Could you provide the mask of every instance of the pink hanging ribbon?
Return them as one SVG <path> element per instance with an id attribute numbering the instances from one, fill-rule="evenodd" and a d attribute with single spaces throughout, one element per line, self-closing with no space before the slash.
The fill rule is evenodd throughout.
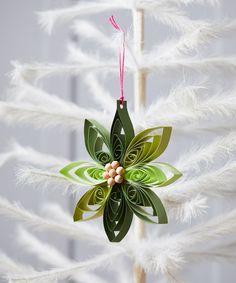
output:
<path id="1" fill-rule="evenodd" d="M 120 101 L 123 106 L 124 100 L 124 71 L 125 53 L 125 33 L 116 22 L 114 18 L 114 16 L 112 16 L 108 18 L 113 27 L 118 31 L 123 33 L 123 39 L 122 46 L 119 50 L 119 61 L 120 79 Z"/>

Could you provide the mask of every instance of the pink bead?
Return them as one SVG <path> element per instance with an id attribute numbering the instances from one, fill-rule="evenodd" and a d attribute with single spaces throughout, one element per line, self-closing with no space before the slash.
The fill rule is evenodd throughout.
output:
<path id="1" fill-rule="evenodd" d="M 120 165 L 118 161 L 113 161 L 111 164 L 111 165 L 113 169 L 117 169 L 119 166 Z"/>
<path id="2" fill-rule="evenodd" d="M 111 164 L 109 163 L 105 165 L 106 172 L 107 171 L 108 171 L 112 169 Z"/>
<path id="3" fill-rule="evenodd" d="M 108 172 L 106 170 L 103 174 L 103 178 L 105 179 L 109 179 L 109 177 L 110 177 Z"/>
<path id="4" fill-rule="evenodd" d="M 121 166 L 120 166 L 116 169 L 116 173 L 119 175 L 122 175 L 124 172 L 125 171 L 123 167 Z"/>
<path id="5" fill-rule="evenodd" d="M 119 175 L 116 175 L 115 178 L 115 182 L 120 184 L 121 183 L 123 182 L 123 177 Z"/>
<path id="6" fill-rule="evenodd" d="M 115 169 L 111 169 L 109 172 L 109 176 L 111 177 L 115 177 L 116 176 L 116 172 Z"/>
<path id="7" fill-rule="evenodd" d="M 108 184 L 111 188 L 114 184 L 115 186 L 115 180 L 113 178 L 109 178 L 107 181 Z"/>

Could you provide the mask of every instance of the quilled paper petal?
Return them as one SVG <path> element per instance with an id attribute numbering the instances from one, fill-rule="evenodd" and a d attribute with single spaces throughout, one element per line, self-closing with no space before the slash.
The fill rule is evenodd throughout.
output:
<path id="1" fill-rule="evenodd" d="M 113 157 L 114 160 L 116 160 L 122 164 L 122 162 L 126 149 L 133 138 L 134 136 L 134 129 L 127 110 L 127 103 L 125 100 L 122 107 L 121 104 L 119 100 L 117 100 L 117 109 L 112 125 L 111 130 L 111 134 L 110 138 Z"/>
<path id="2" fill-rule="evenodd" d="M 144 188 L 140 186 L 136 186 L 129 184 L 124 184 L 122 190 L 123 188 L 124 195 L 129 206 L 133 213 L 142 220 L 146 222 L 153 223 L 165 224 L 168 223 L 167 215 L 164 207 L 161 201 L 157 195 L 150 189 L 148 188 Z M 150 207 L 151 209 L 151 214 L 150 211 Z"/>
<path id="3" fill-rule="evenodd" d="M 126 151 L 123 164 L 125 168 L 139 164 L 142 165 L 146 164 L 154 160 L 162 154 L 165 150 L 169 142 L 172 128 L 170 127 L 154 127 L 156 128 L 151 128 L 143 131 L 139 133 L 133 138 L 128 147 Z M 156 133 L 161 130 L 161 133 Z"/>
<path id="4" fill-rule="evenodd" d="M 132 222 L 133 217 L 133 213 L 129 206 L 127 204 L 126 199 L 124 196 L 121 185 L 116 185 L 114 186 L 113 186 L 110 194 L 106 203 L 106 204 L 103 217 L 104 228 L 108 238 L 111 242 L 118 242 L 122 240 L 124 238 L 128 231 Z"/>
<path id="5" fill-rule="evenodd" d="M 166 186 L 174 182 L 183 175 L 177 170 L 177 169 L 170 165 L 166 163 L 158 163 L 158 162 L 154 164 L 157 166 L 151 165 L 147 165 L 131 167 L 127 168 L 124 177 L 128 183 L 139 185 L 143 187 L 154 187 L 152 188 Z"/>
<path id="6" fill-rule="evenodd" d="M 112 159 L 110 151 L 110 142 L 109 133 L 105 128 L 95 121 L 93 120 L 87 120 L 86 118 L 84 125 L 84 135 L 85 145 L 88 152 L 93 160 L 98 163 L 102 165 L 104 165 L 112 161 Z M 104 147 L 106 147 L 106 151 L 104 151 Z"/>
<path id="7" fill-rule="evenodd" d="M 104 210 L 105 204 L 111 190 L 109 187 L 103 186 L 95 186 L 95 187 L 86 192 L 81 198 L 78 203 L 75 209 L 74 214 L 74 221 L 86 221 L 97 218 L 101 216 L 102 216 Z"/>
<path id="8" fill-rule="evenodd" d="M 79 162 L 73 162 L 69 164 L 62 169 L 61 168 L 60 173 L 70 181 L 81 185 L 86 185 L 86 186 L 90 185 L 94 185 L 104 183 L 105 181 L 103 177 L 104 169 L 95 164 L 87 162 L 77 161 Z"/>

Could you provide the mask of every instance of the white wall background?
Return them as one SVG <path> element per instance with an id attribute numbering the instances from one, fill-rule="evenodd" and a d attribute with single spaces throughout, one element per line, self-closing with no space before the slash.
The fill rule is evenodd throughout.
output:
<path id="1" fill-rule="evenodd" d="M 0 5 L 0 33 L 1 37 L 0 50 L 0 95 L 5 95 L 9 86 L 9 79 L 7 75 L 12 69 L 10 62 L 17 59 L 22 62 L 43 61 L 60 62 L 64 60 L 66 53 L 66 43 L 70 37 L 70 31 L 66 28 L 61 28 L 55 31 L 50 37 L 40 30 L 36 18 L 35 11 L 45 10 L 50 8 L 66 6 L 73 2 L 64 0 L 43 0 L 39 1 L 25 0 L 18 1 L 12 0 L 1 0 Z M 69 146 L 71 137 L 71 133 L 58 130 L 38 131 L 25 127 L 10 128 L 0 123 L 0 144 L 1 148 L 7 147 L 12 138 L 16 138 L 22 145 L 29 145 L 40 151 L 66 157 L 70 154 Z M 0 170 L 1 187 L 0 185 L 1 194 L 11 200 L 20 200 L 24 206 L 37 212 L 40 203 L 48 201 L 60 202 L 68 208 L 70 201 L 67 196 L 61 196 L 56 193 L 43 192 L 30 188 L 20 188 L 15 186 L 15 162 L 10 162 Z M 235 283 L 235 271 L 233 265 L 225 264 L 209 264 L 205 262 L 186 271 L 187 282 L 195 283 L 199 282 L 226 283 Z M 0 218 L 0 249 L 20 260 L 24 260 L 33 263 L 35 267 L 42 268 L 41 264 L 18 248 L 14 232 L 18 224 Z M 148 81 L 148 104 L 158 95 L 163 95 L 172 85 L 183 79 L 183 74 L 172 74 L 168 77 L 161 75 L 157 77 L 152 76 Z M 199 16 L 214 19 L 220 18 L 224 15 L 234 18 L 236 14 L 236 2 L 232 0 L 224 0 L 221 8 L 193 9 L 191 12 L 194 18 Z M 66 99 L 70 99 L 71 78 L 60 79 L 56 78 L 48 81 L 44 86 L 49 90 Z M 146 46 L 150 46 L 155 42 L 159 42 L 166 36 L 166 30 L 163 26 L 158 27 L 154 21 L 147 19 L 145 33 Z M 56 245 L 66 253 L 70 253 L 71 244 L 58 235 L 48 233 L 40 233 L 42 238 Z M 229 38 L 223 42 L 219 42 L 206 52 L 210 53 L 222 50 L 228 54 L 235 54 L 235 38 Z M 93 18 L 103 30 L 110 32 L 107 21 L 109 15 L 107 13 Z M 85 87 L 79 84 L 78 91 L 78 104 L 88 105 Z M 115 13 L 123 24 L 128 27 L 130 23 L 130 17 L 128 13 Z M 132 105 L 132 89 L 131 77 L 126 78 L 126 91 Z M 76 254 L 83 258 L 89 248 L 76 244 Z M 83 154 L 82 141 L 78 138 L 78 147 L 74 158 Z M 215 214 L 223 208 L 216 204 L 211 212 Z M 223 85 L 227 83 L 227 76 L 219 78 Z M 158 282 L 150 277 L 150 282 Z M 116 84 L 117 78 L 112 78 Z M 111 84 L 106 87 L 111 88 Z"/>

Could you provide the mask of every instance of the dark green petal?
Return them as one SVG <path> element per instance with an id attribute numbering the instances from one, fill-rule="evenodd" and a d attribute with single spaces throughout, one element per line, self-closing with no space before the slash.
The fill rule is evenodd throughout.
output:
<path id="1" fill-rule="evenodd" d="M 148 188 L 144 188 L 140 186 L 135 186 L 127 183 L 123 185 L 123 189 L 124 195 L 129 206 L 133 213 L 142 220 L 146 222 L 153 223 L 165 224 L 168 223 L 167 215 L 164 207 L 161 201 L 157 195 L 150 189 Z"/>
<path id="2" fill-rule="evenodd" d="M 169 142 L 172 128 L 170 127 L 154 127 L 156 128 L 151 128 L 143 131 L 139 133 L 133 138 L 128 147 L 125 154 L 123 164 L 125 168 L 136 165 L 143 165 L 148 163 L 154 160 L 162 154 L 165 150 Z M 161 130 L 160 134 L 155 133 Z"/>
<path id="3" fill-rule="evenodd" d="M 77 205 L 74 212 L 74 221 L 85 221 L 93 219 L 100 217 L 103 213 L 106 201 L 108 197 L 111 190 L 109 187 L 104 186 L 95 186 L 95 187 L 88 191 L 82 196 Z M 84 215 L 86 212 L 87 216 Z"/>
<path id="4" fill-rule="evenodd" d="M 106 232 L 108 239 L 112 242 L 118 242 L 122 240 L 124 238 L 128 231 L 132 222 L 133 214 L 133 213 L 129 206 L 127 205 L 126 200 L 123 193 L 121 185 L 117 185 L 113 186 L 110 194 L 105 206 L 104 214 L 103 218 L 104 228 Z"/>
<path id="5" fill-rule="evenodd" d="M 84 135 L 85 145 L 88 152 L 94 161 L 104 165 L 112 161 L 110 150 L 110 146 L 109 133 L 105 128 L 95 121 L 93 120 L 89 120 L 85 119 L 84 128 Z M 106 151 L 104 151 L 104 147 L 106 147 Z"/>
<path id="6" fill-rule="evenodd" d="M 122 108 L 119 100 L 117 100 L 117 110 L 112 124 L 111 131 L 110 141 L 112 150 L 113 160 L 118 160 L 121 164 L 126 150 L 127 148 L 134 136 L 134 129 L 127 110 L 127 103 L 125 100 Z"/>

